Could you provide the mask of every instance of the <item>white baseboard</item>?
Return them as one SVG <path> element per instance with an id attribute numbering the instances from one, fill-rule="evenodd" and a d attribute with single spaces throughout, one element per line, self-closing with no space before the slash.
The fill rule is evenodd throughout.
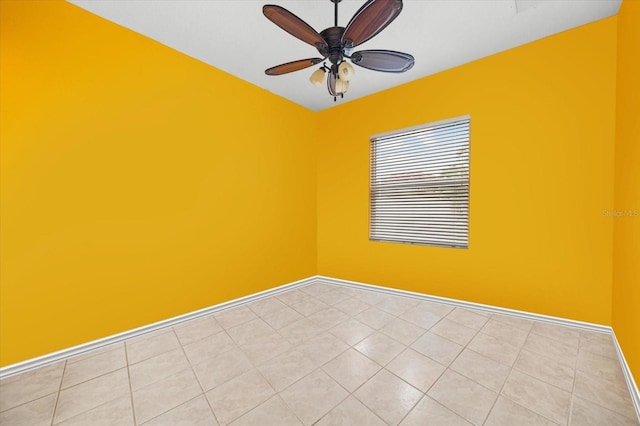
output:
<path id="1" fill-rule="evenodd" d="M 612 330 L 612 336 L 614 341 L 618 356 L 619 361 L 621 365 L 622 369 L 636 412 L 639 422 L 640 420 L 640 394 L 639 389 L 636 383 L 622 351 L 621 347 L 614 332 Z"/>
<path id="2" fill-rule="evenodd" d="M 112 344 L 117 343 L 191 320 L 275 295 L 295 288 L 317 283 L 323 283 L 366 290 L 412 298 L 480 311 L 570 327 L 590 331 L 606 333 L 612 336 L 636 412 L 640 419 L 640 393 L 615 335 L 611 327 L 602 325 L 533 313 L 447 298 L 340 279 L 317 275 L 264 291 L 162 321 L 63 350 L 19 363 L 0 368 L 0 379 L 4 378 L 65 359 Z"/>
<path id="3" fill-rule="evenodd" d="M 602 325 L 533 313 L 471 302 L 430 295 L 374 285 L 322 276 L 316 276 L 311 278 L 318 282 L 376 291 L 382 293 L 414 298 L 421 300 L 450 305 L 458 307 L 467 308 L 485 312 L 503 315 L 560 325 L 591 331 L 606 333 L 612 333 L 611 327 Z"/>
<path id="4" fill-rule="evenodd" d="M 283 285 L 199 310 L 134 329 L 76 346 L 0 368 L 0 380 L 10 376 L 72 357 L 87 352 L 173 326 L 195 319 L 258 300 L 314 282 L 314 278 L 310 277 Z"/>

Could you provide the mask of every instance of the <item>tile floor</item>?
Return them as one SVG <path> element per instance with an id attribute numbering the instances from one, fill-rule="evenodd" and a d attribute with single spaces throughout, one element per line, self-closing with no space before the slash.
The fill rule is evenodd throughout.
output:
<path id="1" fill-rule="evenodd" d="M 605 334 L 498 315 L 359 289 L 315 283 L 4 379 L 0 383 L 0 424 L 5 425 L 316 425 L 568 425 L 639 425 L 611 338 Z"/>

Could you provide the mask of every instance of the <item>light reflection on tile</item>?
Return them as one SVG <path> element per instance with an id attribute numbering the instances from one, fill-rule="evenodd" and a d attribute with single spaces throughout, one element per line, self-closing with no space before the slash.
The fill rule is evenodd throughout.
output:
<path id="1" fill-rule="evenodd" d="M 397 424 L 413 407 L 420 399 L 424 395 L 420 391 L 400 379 L 386 370 L 382 370 L 356 391 L 354 395 L 360 401 L 389 424 Z"/>
<path id="2" fill-rule="evenodd" d="M 494 392 L 451 370 L 447 370 L 429 391 L 427 395 L 474 424 L 482 424 L 487 417 L 498 395 Z"/>

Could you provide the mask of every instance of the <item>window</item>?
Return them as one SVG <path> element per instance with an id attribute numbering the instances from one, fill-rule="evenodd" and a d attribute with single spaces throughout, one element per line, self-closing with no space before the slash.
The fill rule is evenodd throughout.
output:
<path id="1" fill-rule="evenodd" d="M 470 119 L 468 115 L 458 118 L 375 136 L 371 138 L 370 223 L 370 240 L 449 247 L 468 248 L 469 187 L 469 137 Z"/>

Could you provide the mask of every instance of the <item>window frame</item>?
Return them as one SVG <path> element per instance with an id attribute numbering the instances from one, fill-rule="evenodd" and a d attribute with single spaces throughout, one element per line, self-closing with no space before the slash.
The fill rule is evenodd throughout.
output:
<path id="1" fill-rule="evenodd" d="M 471 116 L 465 115 L 374 135 L 370 137 L 369 215 L 369 241 L 387 242 L 416 245 L 469 249 L 469 239 L 470 195 L 471 191 L 470 180 Z M 423 153 L 415 157 L 412 161 L 422 160 L 422 167 L 415 168 L 415 164 L 408 170 L 422 172 L 422 182 L 401 177 L 391 190 L 387 189 L 387 197 L 400 197 L 397 192 L 415 187 L 430 192 L 428 197 L 413 196 L 407 205 L 393 204 L 397 211 L 403 208 L 423 208 L 409 220 L 416 223 L 421 230 L 413 236 L 408 236 L 411 232 L 410 227 L 416 225 L 402 223 L 402 214 L 385 212 L 385 220 L 380 220 L 384 203 L 380 206 L 381 192 L 390 187 L 380 183 L 378 170 L 383 168 L 378 160 L 378 151 L 382 149 L 376 144 L 393 143 L 395 138 L 397 143 L 406 143 L 413 133 L 417 136 L 415 142 L 425 142 L 429 132 L 445 129 L 454 125 L 466 126 L 466 139 L 462 143 L 460 148 L 466 157 L 462 160 L 464 176 L 459 180 L 460 185 L 451 184 L 455 180 L 445 183 L 442 179 L 429 181 L 433 176 L 424 175 L 425 166 L 437 167 L 437 161 L 429 160 L 429 156 L 445 156 L 447 160 L 456 162 L 452 154 L 443 154 L 442 148 L 433 150 L 427 156 Z M 435 217 L 433 213 L 426 212 L 427 208 L 440 209 L 443 201 L 461 205 L 462 214 L 449 212 Z M 405 155 L 422 148 L 405 147 L 400 152 Z M 393 214 L 396 214 L 395 223 L 400 232 L 393 235 Z M 438 191 L 447 191 L 448 195 L 433 195 Z M 412 163 L 411 158 L 403 163 Z M 435 144 L 443 140 L 434 140 Z M 398 169 L 397 164 L 391 168 Z M 459 132 L 464 135 L 464 129 Z M 448 148 L 445 141 L 444 148 Z M 403 165 L 401 160 L 398 165 Z M 450 239 L 445 239 L 448 234 Z"/>

